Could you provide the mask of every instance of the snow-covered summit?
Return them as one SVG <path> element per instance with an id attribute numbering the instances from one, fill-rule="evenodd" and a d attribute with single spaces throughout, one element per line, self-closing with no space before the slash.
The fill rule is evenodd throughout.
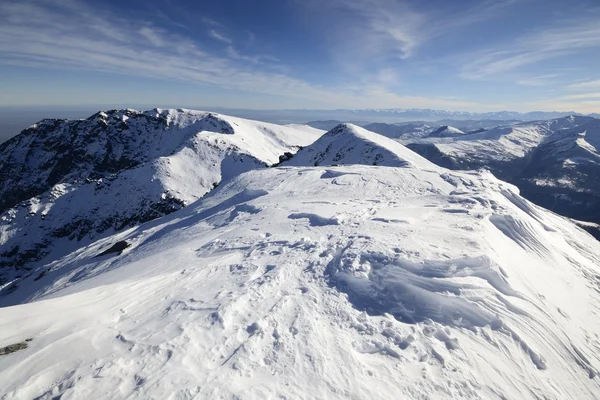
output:
<path id="1" fill-rule="evenodd" d="M 457 128 L 450 126 L 446 125 L 440 127 L 428 135 L 430 137 L 454 137 L 463 135 L 466 133 L 461 130 Z"/>
<path id="2" fill-rule="evenodd" d="M 392 166 L 417 166 L 423 168 L 437 168 L 433 164 L 396 141 L 376 133 L 367 130 L 356 125 L 346 123 L 337 126 L 322 136 L 312 144 L 302 149 L 290 160 L 283 165 L 298 166 L 343 165 L 354 164 Z"/>
<path id="3" fill-rule="evenodd" d="M 600 271 L 600 243 L 563 218 L 535 206 L 520 197 L 515 188 L 484 172 L 465 173 L 423 169 L 413 166 L 395 167 L 349 165 L 336 167 L 282 167 L 249 171 L 221 185 L 204 199 L 173 214 L 90 244 L 54 263 L 39 268 L 22 282 L 30 290 L 12 293 L 31 303 L 0 309 L 0 347 L 30 338 L 26 348 L 0 358 L 0 398 L 244 398 L 399 399 L 499 398 L 594 399 L 599 391 L 600 347 L 600 295 L 597 288 Z"/>

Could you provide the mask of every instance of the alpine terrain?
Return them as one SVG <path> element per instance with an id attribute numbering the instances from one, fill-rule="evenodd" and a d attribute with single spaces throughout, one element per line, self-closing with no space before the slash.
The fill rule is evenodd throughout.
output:
<path id="1" fill-rule="evenodd" d="M 486 168 L 499 178 L 517 185 L 523 196 L 537 204 L 565 216 L 598 224 L 600 220 L 600 187 L 597 183 L 600 178 L 600 119 L 580 116 L 570 116 L 553 120 L 523 123 L 449 137 L 435 137 L 434 133 L 426 137 L 410 138 L 400 141 L 413 150 L 439 165 L 453 169 L 471 169 Z M 593 227 L 589 223 L 583 226 Z"/>
<path id="2" fill-rule="evenodd" d="M 296 128 L 253 121 L 200 111 L 155 109 L 150 111 L 118 110 L 98 113 L 84 120 L 42 120 L 0 146 L 0 273 L 0 285 L 11 284 L 2 291 L 17 290 L 19 280 L 35 265 L 54 260 L 95 239 L 170 213 L 196 201 L 221 182 L 246 171 L 279 163 L 281 155 L 289 155 L 315 140 L 322 132 L 308 127 Z"/>
<path id="3" fill-rule="evenodd" d="M 341 124 L 320 137 L 307 127 L 283 127 L 195 111 L 155 110 L 142 113 L 131 111 L 102 112 L 85 121 L 43 121 L 2 146 L 2 241 L 4 286 L 0 314 L 0 399 L 220 399 L 450 399 L 595 399 L 600 393 L 600 243 L 570 220 L 524 200 L 516 186 L 499 180 L 486 170 L 452 171 L 432 163 L 394 140 L 350 124 Z M 555 157 L 554 149 L 565 149 L 573 163 L 581 163 L 592 127 L 561 120 L 533 126 L 512 128 L 513 137 L 501 130 L 476 135 L 507 146 L 518 133 L 531 129 L 529 142 L 515 143 L 513 160 L 523 160 L 524 149 L 537 148 L 536 158 Z M 462 135 L 434 145 L 448 152 L 460 148 Z M 35 244 L 46 255 L 16 258 L 22 249 Z M 549 139 L 547 132 L 558 123 L 565 126 Z"/>

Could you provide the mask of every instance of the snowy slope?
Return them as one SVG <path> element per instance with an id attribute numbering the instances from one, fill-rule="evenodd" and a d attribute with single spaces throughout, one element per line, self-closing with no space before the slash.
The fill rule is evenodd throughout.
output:
<path id="1" fill-rule="evenodd" d="M 284 126 L 292 128 L 298 131 L 302 131 L 308 133 L 312 137 L 317 138 L 326 133 L 326 130 L 313 127 L 307 124 L 287 124 Z"/>
<path id="2" fill-rule="evenodd" d="M 400 138 L 413 139 L 425 136 L 433 130 L 432 126 L 422 123 L 386 124 L 388 123 L 369 123 L 371 124 L 364 125 L 363 128 L 390 138 L 398 139 Z"/>
<path id="3" fill-rule="evenodd" d="M 569 116 L 561 119 L 520 124 L 506 127 L 500 127 L 479 133 L 475 133 L 454 138 L 432 138 L 403 141 L 413 150 L 439 165 L 454 169 L 468 169 L 487 168 L 500 178 L 515 184 L 521 189 L 524 196 L 545 207 L 562 214 L 578 219 L 600 222 L 600 190 L 597 183 L 600 172 L 600 160 L 598 142 L 600 135 L 600 120 L 588 117 Z"/>
<path id="4" fill-rule="evenodd" d="M 455 137 L 464 135 L 466 133 L 459 129 L 452 126 L 448 126 L 446 125 L 440 127 L 434 131 L 429 134 L 428 137 Z"/>
<path id="5" fill-rule="evenodd" d="M 492 128 L 496 128 L 502 126 L 510 126 L 515 124 L 522 123 L 522 121 L 508 120 L 441 120 L 433 122 L 409 122 L 389 124 L 390 123 L 372 123 L 361 126 L 366 129 L 400 141 L 402 143 L 411 143 L 426 137 L 438 130 L 442 133 L 446 132 L 446 136 L 454 136 L 462 134 L 469 134 L 480 133 Z M 439 137 L 441 135 L 435 134 Z"/>
<path id="6" fill-rule="evenodd" d="M 316 140 L 312 145 L 302 149 L 290 160 L 282 165 L 298 166 L 339 165 L 358 164 L 392 166 L 405 166 L 410 165 L 425 168 L 435 168 L 434 165 L 396 141 L 352 124 L 340 124 Z"/>
<path id="7" fill-rule="evenodd" d="M 131 399 L 236 398 L 404 399 L 495 398 L 594 399 L 599 395 L 600 341 L 600 243 L 571 223 L 520 198 L 514 186 L 498 181 L 488 173 L 459 173 L 430 168 L 353 165 L 336 167 L 282 167 L 250 171 L 222 185 L 196 204 L 160 219 L 91 244 L 48 266 L 38 281 L 27 277 L 31 303 L 0 309 L 0 347 L 32 338 L 27 348 L 0 358 L 0 398 Z M 122 254 L 98 255 L 121 240 L 131 245 Z"/>
<path id="8" fill-rule="evenodd" d="M 595 119 L 589 122 L 564 131 L 560 131 L 549 137 L 533 151 L 529 164 L 520 176 L 518 184 L 525 195 L 537 203 L 554 211 L 571 217 L 600 223 L 600 164 L 600 119 Z"/>
<path id="9" fill-rule="evenodd" d="M 116 110 L 98 113 L 86 120 L 69 121 L 44 120 L 0 146 L 0 196 L 5 207 L 0 217 L 0 286 L 26 273 L 33 263 L 55 259 L 95 239 L 172 212 L 199 199 L 222 181 L 246 171 L 277 163 L 280 156 L 287 152 L 294 153 L 298 148 L 314 141 L 321 133 L 192 110 L 155 110 L 150 111 Z"/>

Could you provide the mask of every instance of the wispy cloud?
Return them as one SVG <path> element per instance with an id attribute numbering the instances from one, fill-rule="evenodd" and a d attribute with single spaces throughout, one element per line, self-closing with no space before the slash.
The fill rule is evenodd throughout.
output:
<path id="1" fill-rule="evenodd" d="M 248 56 L 240 53 L 237 49 L 232 46 L 227 46 L 226 51 L 227 55 L 232 59 L 236 60 L 240 60 L 256 64 L 262 64 L 268 62 L 274 62 L 276 63 L 281 61 L 277 58 L 269 55 L 262 55 Z"/>
<path id="2" fill-rule="evenodd" d="M 200 21 L 206 24 L 215 26 L 220 27 L 224 27 L 224 25 L 217 21 L 213 19 L 206 17 L 202 17 Z"/>
<path id="3" fill-rule="evenodd" d="M 296 0 L 304 6 L 312 6 L 315 11 L 328 10 L 331 14 L 329 29 L 336 29 L 335 21 L 341 16 L 338 35 L 333 35 L 335 42 L 331 44 L 333 53 L 342 54 L 355 54 L 359 51 L 363 60 L 373 57 L 393 59 L 407 59 L 414 55 L 421 45 L 448 32 L 493 18 L 504 8 L 521 0 L 486 0 L 468 9 L 452 10 L 427 7 L 416 8 L 414 2 L 406 0 Z M 343 63 L 349 62 L 344 56 Z"/>
<path id="4" fill-rule="evenodd" d="M 227 37 L 223 34 L 213 29 L 212 28 L 209 32 L 209 36 L 212 38 L 225 43 L 231 44 L 232 42 L 232 40 Z"/>
<path id="5" fill-rule="evenodd" d="M 554 79 L 560 76 L 559 74 L 546 74 L 544 75 L 536 76 L 532 76 L 518 80 L 517 84 L 525 86 L 547 86 L 554 83 Z"/>
<path id="6" fill-rule="evenodd" d="M 459 109 L 492 109 L 503 105 L 487 105 L 461 100 L 399 95 L 389 90 L 390 84 L 397 82 L 398 78 L 394 70 L 379 68 L 372 81 L 365 81 L 353 86 L 340 86 L 315 84 L 291 75 L 275 57 L 242 53 L 231 43 L 221 40 L 225 45 L 222 49 L 212 50 L 214 46 L 203 47 L 202 43 L 185 36 L 157 27 L 148 21 L 127 19 L 98 7 L 91 8 L 75 0 L 5 0 L 0 2 L 0 64 L 33 67 L 95 71 L 156 79 L 183 81 L 243 92 L 304 100 L 304 104 L 327 104 L 334 107 L 363 108 L 407 107 Z M 412 46 L 407 38 L 406 52 Z M 399 30 L 395 40 L 404 36 Z M 214 25 L 214 30 L 224 30 Z M 275 99 L 272 104 L 279 104 Z"/>
<path id="7" fill-rule="evenodd" d="M 526 34 L 514 41 L 494 50 L 484 50 L 465 55 L 460 55 L 460 59 L 466 62 L 460 77 L 471 79 L 487 79 L 533 64 L 578 52 L 584 49 L 600 48 L 600 26 L 599 22 L 600 15 L 591 15 L 583 18 L 562 23 L 560 27 L 547 28 Z"/>
<path id="8" fill-rule="evenodd" d="M 593 80 L 575 83 L 567 86 L 566 88 L 569 90 L 581 90 L 600 89 L 600 79 L 598 80 Z"/>
<path id="9" fill-rule="evenodd" d="M 442 107 L 452 109 L 482 107 L 475 103 L 451 101 L 447 100 L 400 96 L 380 87 L 369 85 L 353 88 L 316 85 L 294 77 L 270 66 L 277 63 L 276 59 L 261 55 L 256 56 L 242 54 L 231 45 L 226 46 L 226 58 L 204 48 L 201 44 L 187 37 L 155 27 L 147 21 L 126 20 L 116 14 L 103 11 L 101 7 L 89 8 L 75 0 L 22 0 L 16 1 L 4 0 L 0 5 L 0 64 L 34 67 L 96 71 L 169 80 L 176 80 L 214 86 L 220 88 L 299 99 L 342 107 Z M 384 73 L 382 80 L 391 78 Z"/>
<path id="10" fill-rule="evenodd" d="M 600 99 L 600 92 L 597 92 L 593 93 L 588 93 L 569 95 L 561 97 L 561 99 L 566 100 L 570 100 L 591 99 Z"/>

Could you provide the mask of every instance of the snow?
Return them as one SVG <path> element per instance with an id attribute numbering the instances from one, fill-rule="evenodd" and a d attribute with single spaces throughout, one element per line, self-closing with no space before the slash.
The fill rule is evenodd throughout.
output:
<path id="1" fill-rule="evenodd" d="M 305 165 L 360 164 L 394 166 L 419 166 L 423 168 L 436 168 L 433 164 L 400 144 L 396 141 L 352 124 L 341 124 L 316 140 L 312 145 L 301 150 L 290 160 L 283 164 L 296 166 Z"/>
<path id="2" fill-rule="evenodd" d="M 599 392 L 600 330 L 598 285 L 600 244 L 568 221 L 522 200 L 515 188 L 484 172 L 456 173 L 432 167 L 425 169 L 406 164 L 402 167 L 360 165 L 274 168 L 250 171 L 221 185 L 207 197 L 176 213 L 93 243 L 48 266 L 49 271 L 37 281 L 31 279 L 28 303 L 0 309 L 0 347 L 32 337 L 28 348 L 0 358 L 0 394 L 6 398 L 180 398 L 528 398 L 595 398 Z M 95 256 L 122 239 L 131 244 L 121 255 Z"/>
<path id="3" fill-rule="evenodd" d="M 513 127 L 500 127 L 476 134 L 459 136 L 455 138 L 448 138 L 440 140 L 436 145 L 442 152 L 463 157 L 494 157 L 502 159 L 507 159 L 519 157 L 523 157 L 532 149 L 541 143 L 544 137 L 544 131 L 540 131 L 536 126 L 515 126 Z M 425 143 L 428 139 L 422 139 L 421 142 Z"/>
<path id="4" fill-rule="evenodd" d="M 437 167 L 395 141 L 350 124 L 342 124 L 303 149 L 279 167 L 235 170 L 226 157 L 220 163 L 228 177 L 206 196 L 172 214 L 92 241 L 59 259 L 35 267 L 21 282 L 21 289 L 5 295 L 2 301 L 17 305 L 0 308 L 0 347 L 25 342 L 28 348 L 0 357 L 0 399 L 120 399 L 264 398 L 375 399 L 483 399 L 494 398 L 595 399 L 600 394 L 600 242 L 566 219 L 523 200 L 515 186 L 502 182 L 486 171 L 456 172 Z M 155 175 L 175 176 L 171 190 L 188 193 L 179 176 L 196 180 L 194 168 L 212 154 L 193 151 L 224 137 L 235 137 L 231 134 L 191 135 L 196 144 L 159 159 Z M 158 110 L 176 124 L 186 124 L 193 118 L 187 113 Z M 248 129 L 276 132 L 276 128 L 249 125 Z M 227 124 L 235 129 L 242 122 L 227 118 Z M 66 184 L 55 193 L 72 193 Z M 105 253 L 118 245 L 122 253 Z"/>
<path id="5" fill-rule="evenodd" d="M 285 126 L 289 127 L 296 130 L 305 132 L 316 137 L 315 139 L 321 136 L 325 133 L 326 133 L 326 130 L 313 127 L 306 124 L 286 124 Z"/>
<path id="6" fill-rule="evenodd" d="M 429 135 L 429 137 L 454 137 L 463 135 L 466 133 L 459 129 L 451 126 L 443 126 L 432 132 Z"/>
<path id="7" fill-rule="evenodd" d="M 582 124 L 597 120 L 587 117 L 568 117 L 555 120 L 523 123 L 511 126 L 501 126 L 482 132 L 465 135 L 457 135 L 449 137 L 436 137 L 432 135 L 428 138 L 406 141 L 402 143 L 429 143 L 434 144 L 441 151 L 456 157 L 482 159 L 486 158 L 507 160 L 524 157 L 555 132 L 568 131 Z"/>
<path id="8" fill-rule="evenodd" d="M 0 219 L 0 261 L 6 264 L 0 272 L 0 283 L 14 282 L 16 286 L 24 273 L 14 266 L 19 256 L 2 258 L 16 248 L 24 255 L 35 254 L 39 265 L 57 259 L 96 239 L 160 216 L 198 200 L 221 182 L 251 169 L 262 168 L 279 162 L 279 156 L 287 152 L 295 153 L 300 147 L 310 144 L 320 136 L 320 130 L 300 129 L 201 111 L 156 109 L 142 113 L 131 110 L 117 110 L 98 113 L 87 120 L 68 122 L 60 121 L 54 135 L 70 135 L 72 130 L 78 130 L 71 151 L 85 154 L 84 160 L 71 167 L 59 183 L 1 214 Z M 19 146 L 6 153 L 7 165 L 20 165 L 27 162 L 31 163 L 31 168 L 23 178 L 6 184 L 2 189 L 26 187 L 26 181 L 43 182 L 50 172 L 47 167 L 57 155 L 52 146 L 40 144 L 36 147 L 30 143 L 44 140 L 44 135 L 17 136 Z M 94 167 L 88 164 L 89 160 L 104 160 L 108 153 L 118 159 L 135 160 L 135 164 L 112 174 L 104 172 L 101 178 L 87 179 Z M 95 132 L 88 142 L 78 143 L 86 136 L 92 136 L 86 123 L 94 127 L 97 120 L 108 127 L 104 130 Z M 127 129 L 112 133 L 108 128 L 121 127 L 125 114 L 129 114 Z M 164 117 L 165 124 L 161 125 L 161 119 L 150 120 L 144 116 Z M 28 162 L 25 154 L 33 153 Z"/>

